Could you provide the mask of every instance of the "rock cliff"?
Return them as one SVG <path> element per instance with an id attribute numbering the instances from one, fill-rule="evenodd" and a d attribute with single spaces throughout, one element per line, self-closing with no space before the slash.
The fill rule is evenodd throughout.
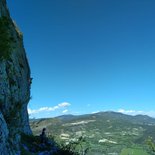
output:
<path id="1" fill-rule="evenodd" d="M 29 124 L 27 109 L 27 105 L 29 101 L 30 97 L 30 84 L 31 86 L 30 70 L 23 44 L 23 38 L 22 34 L 16 25 L 11 18 L 6 4 L 6 0 L 0 0 L 0 155 L 14 155 L 20 154 L 20 137 L 22 133 L 31 134 L 31 130 Z"/>

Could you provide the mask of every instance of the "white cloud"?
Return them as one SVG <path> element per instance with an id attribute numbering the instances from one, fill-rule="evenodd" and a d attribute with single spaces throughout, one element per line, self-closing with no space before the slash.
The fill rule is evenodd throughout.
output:
<path id="1" fill-rule="evenodd" d="M 36 113 L 36 110 L 31 110 L 33 109 L 28 108 L 28 113 L 31 114 Z"/>
<path id="2" fill-rule="evenodd" d="M 70 106 L 71 104 L 67 102 L 62 102 L 64 103 L 61 103 L 53 107 L 40 107 L 42 108 L 31 110 L 33 109 L 28 108 L 28 112 L 31 116 L 31 114 L 36 114 L 42 112 L 49 112 L 57 110 L 63 108 Z"/>
<path id="3" fill-rule="evenodd" d="M 139 114 L 143 115 L 147 115 L 153 117 L 155 117 L 155 111 L 146 111 L 134 110 L 130 110 L 120 109 L 116 111 L 118 112 L 130 115 L 139 115 Z"/>
<path id="4" fill-rule="evenodd" d="M 68 109 L 66 109 L 61 112 L 63 113 L 67 113 L 68 111 Z"/>
<path id="5" fill-rule="evenodd" d="M 71 105 L 71 104 L 67 102 L 63 102 L 63 103 L 57 105 L 60 107 L 66 107 Z"/>

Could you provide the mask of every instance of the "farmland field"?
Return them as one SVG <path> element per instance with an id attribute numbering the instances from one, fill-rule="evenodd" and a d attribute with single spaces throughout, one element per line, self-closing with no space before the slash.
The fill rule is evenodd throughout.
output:
<path id="1" fill-rule="evenodd" d="M 142 149 L 130 148 L 126 148 L 128 149 L 123 149 L 120 155 L 150 155 Z"/>

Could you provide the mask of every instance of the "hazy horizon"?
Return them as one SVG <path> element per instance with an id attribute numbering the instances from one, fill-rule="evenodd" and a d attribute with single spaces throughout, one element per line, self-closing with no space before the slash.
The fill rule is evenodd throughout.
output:
<path id="1" fill-rule="evenodd" d="M 141 111 L 135 112 L 137 111 L 130 111 L 132 110 L 128 111 L 123 110 L 125 109 L 121 109 L 117 111 L 110 110 L 104 111 L 98 111 L 90 113 L 78 114 L 77 113 L 75 114 L 69 113 L 65 114 L 67 113 L 62 113 L 58 115 L 52 116 L 51 115 L 49 116 L 46 115 L 45 117 L 40 116 L 36 117 L 32 115 L 31 117 L 31 113 L 29 110 L 29 118 L 32 119 L 45 119 L 58 117 L 65 116 L 70 116 L 68 115 L 77 116 L 88 115 L 102 113 L 108 113 L 106 112 L 113 113 L 118 113 L 130 116 L 140 116 L 138 115 L 143 116 L 147 116 L 152 118 L 155 119 L 155 118 L 154 114 L 150 115 L 151 112 L 146 113 L 146 112 Z"/>

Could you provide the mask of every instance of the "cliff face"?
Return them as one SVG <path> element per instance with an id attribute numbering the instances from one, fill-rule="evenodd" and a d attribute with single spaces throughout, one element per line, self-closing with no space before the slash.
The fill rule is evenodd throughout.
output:
<path id="1" fill-rule="evenodd" d="M 22 34 L 17 27 L 10 17 L 9 12 L 6 5 L 6 0 L 0 0 L 0 155 L 9 155 L 20 154 L 19 147 L 20 141 L 20 137 L 21 133 L 31 134 L 31 131 L 29 125 L 27 109 L 27 105 L 29 101 L 30 97 L 30 84 L 31 86 L 30 69 L 28 63 L 23 45 L 23 41 Z"/>

